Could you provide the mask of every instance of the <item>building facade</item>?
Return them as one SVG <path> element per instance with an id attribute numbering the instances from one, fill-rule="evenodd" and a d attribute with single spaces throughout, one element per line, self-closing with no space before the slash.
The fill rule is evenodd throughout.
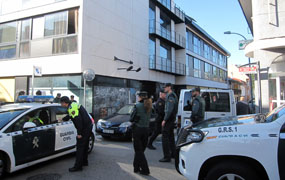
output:
<path id="1" fill-rule="evenodd" d="M 240 4 L 252 33 L 254 37 L 254 41 L 246 46 L 245 53 L 247 57 L 253 58 L 256 62 L 260 61 L 261 97 L 261 103 L 263 112 L 267 112 L 275 107 L 285 103 L 285 71 L 284 73 L 285 65 L 285 16 L 285 1 L 279 0 L 239 0 Z M 258 97 L 258 88 L 256 88 L 255 97 Z M 254 86 L 258 86 L 257 81 Z M 257 98 L 256 101 L 259 106 Z"/>
<path id="2" fill-rule="evenodd" d="M 42 67 L 43 76 L 35 78 L 34 85 L 35 91 L 40 90 L 47 95 L 60 93 L 67 96 L 74 95 L 76 100 L 83 104 L 84 86 L 82 72 L 87 69 L 93 69 L 96 74 L 94 81 L 87 83 L 87 109 L 99 118 L 114 112 L 119 108 L 126 104 L 135 102 L 135 93 L 139 90 L 147 90 L 155 99 L 163 83 L 169 82 L 180 88 L 189 88 L 193 86 L 201 86 L 205 88 L 227 88 L 226 82 L 227 72 L 227 57 L 229 53 L 203 30 L 179 8 L 170 0 L 110 0 L 106 1 L 98 0 L 48 0 L 44 1 L 30 0 L 0 0 L 1 7 L 0 14 L 0 101 L 14 101 L 21 90 L 31 95 L 31 78 L 33 71 L 33 65 Z M 117 59 L 126 60 L 124 62 Z"/>

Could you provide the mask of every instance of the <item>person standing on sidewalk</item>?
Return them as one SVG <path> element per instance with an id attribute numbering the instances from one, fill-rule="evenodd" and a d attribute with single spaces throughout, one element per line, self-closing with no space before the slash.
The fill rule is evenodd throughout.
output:
<path id="1" fill-rule="evenodd" d="M 148 145 L 147 147 L 152 150 L 156 150 L 157 149 L 153 146 L 153 142 L 161 132 L 162 127 L 161 125 L 164 118 L 165 112 L 165 102 L 166 94 L 163 89 L 160 92 L 160 96 L 155 105 L 155 108 L 157 116 L 156 118 L 155 125 L 155 129 L 151 136 L 149 140 Z"/>
<path id="2" fill-rule="evenodd" d="M 150 173 L 147 161 L 144 152 L 146 149 L 148 142 L 148 131 L 149 125 L 152 109 L 152 100 L 148 98 L 147 93 L 148 92 L 139 92 L 138 95 L 138 101 L 139 101 L 135 106 L 132 114 L 131 115 L 130 122 L 134 123 L 133 124 L 132 126 L 133 134 L 133 143 L 135 154 L 133 164 L 135 174 L 136 173 L 140 172 L 139 173 L 143 175 L 149 175 Z"/>
<path id="3" fill-rule="evenodd" d="M 169 83 L 167 83 L 164 88 L 164 90 L 167 94 L 166 100 L 165 103 L 165 114 L 164 119 L 162 122 L 162 142 L 164 157 L 158 161 L 162 162 L 171 162 L 171 158 L 174 157 L 175 151 L 175 146 L 174 131 L 176 115 L 178 110 L 178 100 L 177 96 L 173 91 L 172 85 Z"/>
<path id="4" fill-rule="evenodd" d="M 74 125 L 77 130 L 76 145 L 77 150 L 76 151 L 76 160 L 75 164 L 72 168 L 68 168 L 70 172 L 81 171 L 83 166 L 88 166 L 88 151 L 89 139 L 92 133 L 92 129 L 93 125 L 90 117 L 88 113 L 84 107 L 74 102 L 71 102 L 69 98 L 67 96 L 63 96 L 62 98 L 61 96 L 60 102 L 62 107 L 68 108 L 68 115 L 64 118 L 62 119 L 65 121 L 71 119 Z"/>

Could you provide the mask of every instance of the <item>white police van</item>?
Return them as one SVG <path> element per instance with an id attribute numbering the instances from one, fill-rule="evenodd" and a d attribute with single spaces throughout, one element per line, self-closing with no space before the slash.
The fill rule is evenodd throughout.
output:
<path id="1" fill-rule="evenodd" d="M 266 115 L 252 115 L 223 118 L 215 118 L 198 123 L 192 127 L 189 126 L 182 129 L 177 141 L 176 168 L 181 173 L 190 180 L 263 180 L 267 179 L 274 180 L 285 179 L 285 105 L 282 105 Z"/>
<path id="2" fill-rule="evenodd" d="M 236 104 L 233 92 L 232 90 L 221 90 L 205 89 L 201 89 L 201 97 L 203 97 L 205 101 L 205 118 L 203 119 L 208 119 L 216 117 L 227 117 L 236 116 Z M 188 125 L 191 125 L 192 123 L 190 119 L 192 111 L 192 90 L 190 89 L 183 89 L 180 93 L 178 109 L 177 118 L 178 124 L 181 124 L 181 127 L 184 127 Z"/>
<path id="3" fill-rule="evenodd" d="M 59 121 L 67 115 L 67 110 L 58 104 L 25 103 L 19 103 L 17 104 L 9 104 L 0 106 L 0 177 L 3 176 L 4 172 L 13 172 L 32 165 L 58 157 L 70 153 L 75 152 L 76 138 L 77 132 L 71 120 L 65 122 Z M 89 143 L 89 152 L 91 152 L 93 148 L 95 139 L 95 125 L 92 131 L 93 132 Z M 33 122 L 28 121 L 32 118 L 35 119 L 40 119 L 41 123 L 37 125 Z M 50 97 L 42 97 L 39 96 L 34 98 L 40 100 L 52 99 Z M 29 99 L 33 102 L 33 98 Z"/>

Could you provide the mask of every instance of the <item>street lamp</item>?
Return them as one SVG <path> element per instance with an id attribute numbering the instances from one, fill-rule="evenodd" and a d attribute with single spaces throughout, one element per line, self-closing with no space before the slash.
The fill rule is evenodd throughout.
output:
<path id="1" fill-rule="evenodd" d="M 253 100 L 253 96 L 252 83 L 252 79 L 251 75 L 249 76 L 250 82 L 250 90 L 251 94 L 252 106 L 252 110 L 254 107 Z M 241 36 L 244 40 L 247 40 L 247 38 L 241 34 L 229 31 L 225 31 L 227 32 L 224 32 L 224 34 L 229 34 L 227 35 L 233 34 Z M 248 59 L 249 67 L 251 67 L 251 60 L 249 56 Z"/>

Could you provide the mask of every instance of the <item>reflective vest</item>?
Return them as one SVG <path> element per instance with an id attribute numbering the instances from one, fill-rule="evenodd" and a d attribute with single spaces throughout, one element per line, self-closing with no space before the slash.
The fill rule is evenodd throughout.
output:
<path id="1" fill-rule="evenodd" d="M 79 110 L 81 106 L 81 105 L 74 102 L 70 104 L 68 111 L 69 116 L 73 118 L 77 117 L 79 114 Z"/>
<path id="2" fill-rule="evenodd" d="M 44 124 L 42 120 L 41 119 L 37 117 L 32 117 L 34 118 L 30 118 L 29 121 L 30 122 L 34 122 L 34 120 L 40 121 L 39 122 L 43 125 Z"/>

